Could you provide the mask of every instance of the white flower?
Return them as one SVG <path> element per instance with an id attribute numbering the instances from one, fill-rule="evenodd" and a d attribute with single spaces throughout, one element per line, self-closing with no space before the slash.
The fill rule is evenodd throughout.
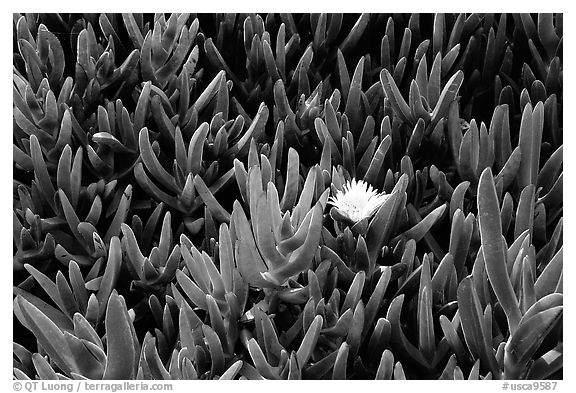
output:
<path id="1" fill-rule="evenodd" d="M 336 207 L 340 213 L 346 216 L 352 221 L 356 223 L 365 218 L 370 218 L 386 200 L 390 196 L 383 193 L 379 193 L 370 185 L 362 180 L 356 180 L 352 179 L 343 186 L 343 190 L 337 190 L 336 195 L 328 199 L 328 203 Z"/>

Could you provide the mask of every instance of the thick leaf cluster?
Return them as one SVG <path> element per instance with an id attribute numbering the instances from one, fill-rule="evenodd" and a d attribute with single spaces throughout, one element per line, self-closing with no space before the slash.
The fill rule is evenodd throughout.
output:
<path id="1" fill-rule="evenodd" d="M 563 235 L 562 14 L 465 14 L 13 14 L 13 177 L 14 377 L 18 379 L 532 379 L 563 377 Z M 330 207 L 327 199 L 352 179 L 362 180 L 388 196 L 373 215 L 354 222 L 336 206 Z"/>

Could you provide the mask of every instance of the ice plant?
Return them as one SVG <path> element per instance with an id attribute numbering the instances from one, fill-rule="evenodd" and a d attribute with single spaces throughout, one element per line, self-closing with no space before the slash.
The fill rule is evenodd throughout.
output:
<path id="1" fill-rule="evenodd" d="M 332 205 L 343 215 L 355 224 L 363 219 L 369 219 L 386 200 L 390 196 L 383 193 L 379 193 L 369 184 L 361 180 L 353 179 L 344 183 L 343 190 L 337 190 L 336 195 L 329 198 L 328 203 Z"/>
<path id="2" fill-rule="evenodd" d="M 252 13 L 122 13 L 14 13 L 13 18 L 13 377 L 19 380 L 92 379 L 530 379 L 563 379 L 563 14 L 499 13 L 426 14 Z"/>

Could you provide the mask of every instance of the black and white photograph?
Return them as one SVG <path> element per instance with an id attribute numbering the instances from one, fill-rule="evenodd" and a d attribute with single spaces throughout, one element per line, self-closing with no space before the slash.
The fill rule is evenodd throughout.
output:
<path id="1" fill-rule="evenodd" d="M 357 13 L 320 12 L 257 13 L 189 12 L 12 13 L 12 80 L 13 265 L 11 298 L 4 315 L 12 314 L 12 371 L 11 391 L 100 391 L 171 390 L 170 380 L 373 380 L 370 389 L 388 389 L 385 380 L 499 380 L 492 390 L 559 390 L 564 379 L 563 283 L 563 13 L 389 13 L 363 12 L 359 4 Z M 180 11 L 194 11 L 194 2 L 180 4 Z M 232 389 L 257 388 L 234 381 Z"/>

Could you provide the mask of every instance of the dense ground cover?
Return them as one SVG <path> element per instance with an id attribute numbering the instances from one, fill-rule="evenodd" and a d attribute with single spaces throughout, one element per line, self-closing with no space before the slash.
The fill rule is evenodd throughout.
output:
<path id="1" fill-rule="evenodd" d="M 563 221 L 562 14 L 539 14 L 14 14 L 13 91 L 14 378 L 168 379 L 405 379 L 562 378 L 563 357 L 562 236 Z"/>

